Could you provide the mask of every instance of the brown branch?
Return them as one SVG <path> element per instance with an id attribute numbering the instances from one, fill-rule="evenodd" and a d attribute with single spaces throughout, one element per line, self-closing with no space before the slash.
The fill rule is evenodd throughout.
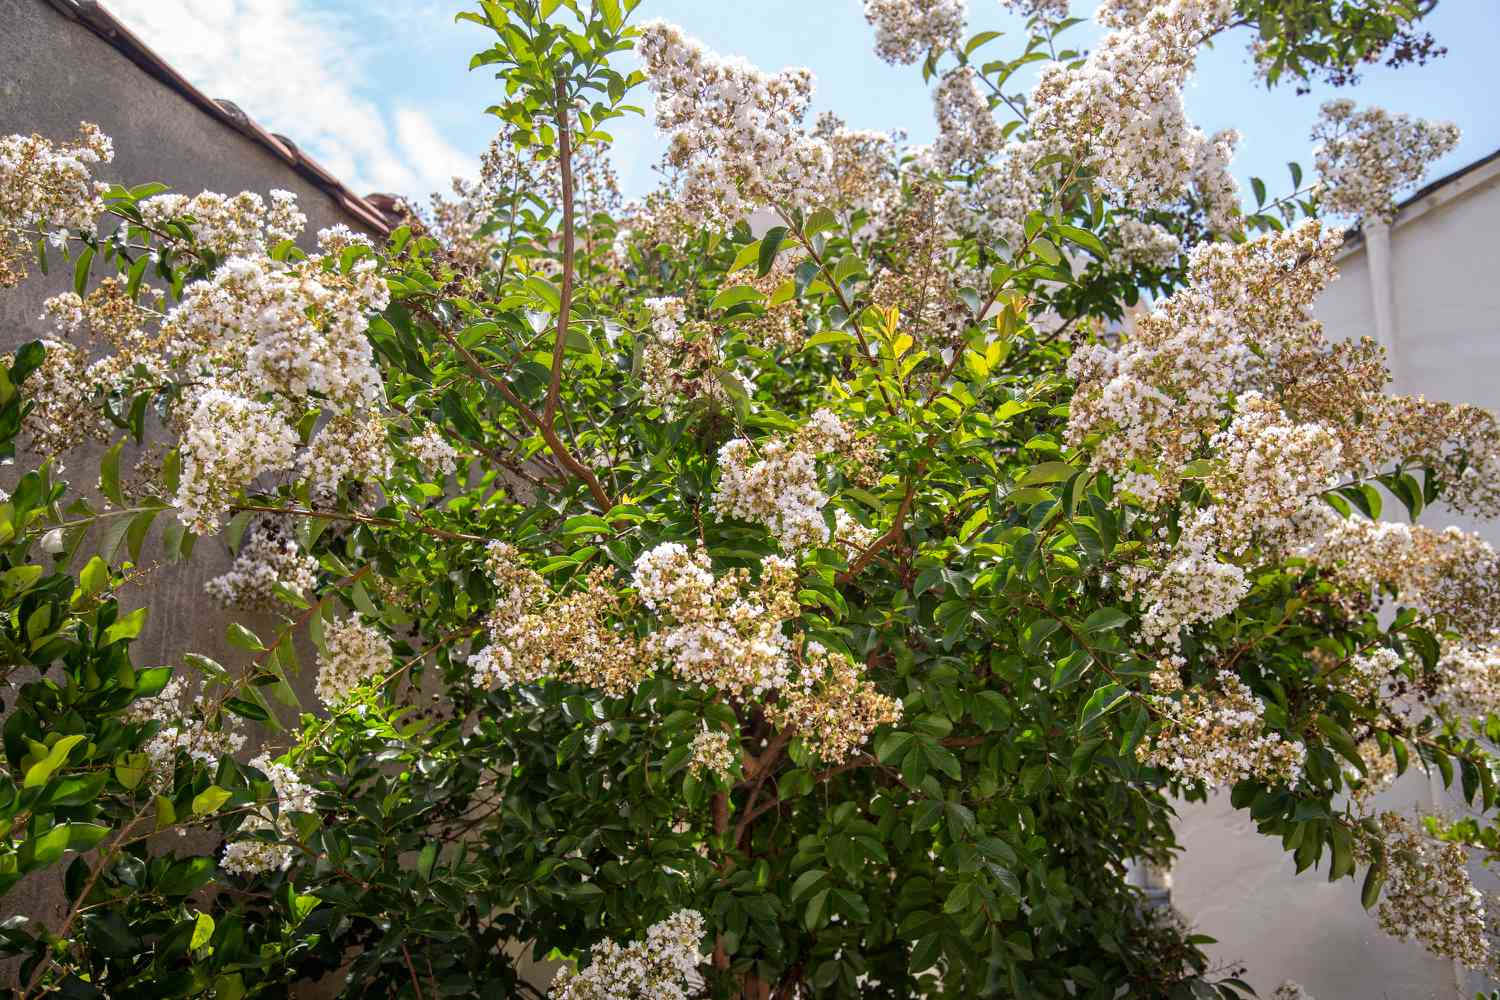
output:
<path id="1" fill-rule="evenodd" d="M 757 803 L 765 782 L 775 764 L 790 741 L 792 734 L 791 729 L 784 729 L 778 732 L 756 763 L 756 772 L 743 815 L 736 825 L 732 842 L 736 845 L 740 845 L 748 832 L 753 818 L 752 814 Z"/>
<path id="2" fill-rule="evenodd" d="M 416 993 L 417 1000 L 425 1000 L 419 981 L 408 950 L 406 945 L 403 941 L 401 948 L 411 979 L 413 987 Z"/>
<path id="3" fill-rule="evenodd" d="M 513 392 L 507 383 L 497 377 L 434 316 L 423 311 L 441 337 L 449 343 L 472 370 L 489 384 L 537 430 L 553 454 L 566 470 L 585 483 L 601 511 L 608 511 L 613 505 L 597 476 L 574 456 L 550 425 Z"/>
<path id="4" fill-rule="evenodd" d="M 131 832 L 146 816 L 148 809 L 155 808 L 148 803 L 120 832 L 109 849 L 103 850 L 98 863 L 93 869 L 63 923 L 53 937 L 56 941 L 65 941 L 74 923 L 80 914 L 90 893 L 110 861 L 114 851 L 125 842 Z M 48 948 L 44 960 L 38 964 L 22 993 L 22 1000 L 30 996 L 46 972 L 54 964 L 57 954 L 56 949 Z"/>
<path id="5" fill-rule="evenodd" d="M 230 507 L 231 512 L 248 511 L 349 522 L 378 527 L 411 527 L 430 536 L 451 541 L 486 542 L 490 540 L 482 536 L 450 531 L 423 524 L 360 514 L 292 507 L 281 507 L 257 504 L 237 504 Z"/>
<path id="6" fill-rule="evenodd" d="M 888 546 L 899 540 L 905 529 L 905 520 L 909 513 L 914 497 L 916 480 L 922 473 L 922 466 L 919 465 L 914 476 L 908 481 L 906 491 L 890 528 L 867 547 L 855 560 L 845 572 L 839 575 L 836 582 L 841 586 L 846 584 L 861 572 Z"/>

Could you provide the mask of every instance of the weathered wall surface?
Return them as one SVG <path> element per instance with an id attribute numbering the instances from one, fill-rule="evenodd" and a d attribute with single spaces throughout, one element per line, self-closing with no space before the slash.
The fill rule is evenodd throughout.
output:
<path id="1" fill-rule="evenodd" d="M 321 189 L 300 177 L 265 148 L 208 115 L 182 95 L 147 74 L 108 43 L 41 0 L 0 0 L 0 134 L 35 132 L 51 138 L 72 138 L 82 120 L 95 123 L 115 140 L 114 164 L 99 168 L 102 179 L 134 185 L 156 180 L 189 195 L 206 189 L 229 193 L 280 188 L 296 193 L 312 232 L 337 223 L 360 224 Z M 152 617 L 135 648 L 140 661 L 175 662 L 189 648 L 233 663 L 233 652 L 222 644 L 222 617 L 201 593 L 205 581 L 224 572 L 229 562 L 221 546 L 206 540 L 191 563 L 162 568 L 149 576 Z M 59 266 L 47 277 L 35 270 L 21 286 L 0 292 L 0 349 L 8 350 L 48 332 L 39 319 L 44 299 L 70 288 L 71 267 Z M 80 481 L 92 481 L 99 456 L 78 454 L 65 461 Z"/>
<path id="2" fill-rule="evenodd" d="M 1216 956 L 1248 964 L 1250 981 L 1264 997 L 1283 978 L 1295 979 L 1320 1000 L 1351 998 L 1470 998 L 1487 982 L 1432 958 L 1416 945 L 1399 943 L 1383 935 L 1359 903 L 1359 885 L 1346 879 L 1330 886 L 1317 871 L 1295 876 L 1295 865 L 1276 841 L 1258 835 L 1248 814 L 1232 810 L 1225 795 L 1180 809 L 1185 854 L 1174 873 L 1173 900 L 1204 932 L 1221 940 Z M 1403 211 L 1389 231 L 1393 335 L 1385 345 L 1397 377 L 1394 391 L 1500 409 L 1500 257 L 1492 237 L 1500 227 L 1500 171 L 1480 168 Z M 1351 244 L 1340 264 L 1340 275 L 1319 300 L 1318 313 L 1332 339 L 1376 335 L 1375 294 L 1379 287 L 1366 242 Z M 1377 800 L 1377 809 L 1461 811 L 1461 805 L 1419 771 L 1411 774 Z M 1424 514 L 1423 524 L 1457 524 L 1500 544 L 1500 523 L 1477 521 L 1438 508 Z M 1493 875 L 1475 870 L 1476 884 L 1492 893 L 1497 888 Z"/>

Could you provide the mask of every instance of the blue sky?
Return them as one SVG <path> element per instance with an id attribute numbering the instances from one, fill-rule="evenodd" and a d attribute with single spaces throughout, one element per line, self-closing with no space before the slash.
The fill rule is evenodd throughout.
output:
<path id="1" fill-rule="evenodd" d="M 104 0 L 105 5 L 211 96 L 232 99 L 269 128 L 292 138 L 357 190 L 385 190 L 422 196 L 446 185 L 453 173 L 471 173 L 493 130 L 482 109 L 497 98 L 497 84 L 485 70 L 467 71 L 468 57 L 492 37 L 477 25 L 452 23 L 452 13 L 471 6 L 454 0 Z M 1432 171 L 1435 177 L 1500 148 L 1500 110 L 1493 95 L 1500 86 L 1500 5 L 1492 0 L 1445 0 L 1425 23 L 1450 52 L 1432 64 L 1395 71 L 1372 66 L 1358 87 L 1337 91 L 1322 86 L 1301 97 L 1287 84 L 1270 91 L 1253 80 L 1243 32 L 1230 35 L 1203 56 L 1187 97 L 1190 114 L 1206 132 L 1233 126 L 1245 134 L 1234 166 L 1243 183 L 1252 173 L 1264 177 L 1273 193 L 1289 185 L 1285 163 L 1294 158 L 1311 168 L 1308 132 L 1321 101 L 1336 95 L 1423 117 L 1453 120 L 1464 130 L 1463 142 Z M 927 142 L 933 134 L 931 103 L 917 67 L 891 67 L 876 59 L 859 0 L 644 0 L 635 17 L 672 20 L 717 50 L 744 56 L 765 69 L 802 64 L 818 75 L 815 111 L 834 110 L 856 128 L 904 129 L 913 142 Z M 651 168 L 664 146 L 647 118 L 616 123 L 616 163 L 627 195 L 641 195 L 654 184 Z M 991 29 L 1008 32 L 983 50 L 993 58 L 1024 46 L 1023 22 L 992 0 L 970 0 L 970 32 Z M 1074 28 L 1076 45 L 1086 45 L 1099 31 L 1091 22 Z M 1074 0 L 1075 12 L 1090 13 L 1092 0 Z M 649 93 L 636 95 L 649 114 Z"/>

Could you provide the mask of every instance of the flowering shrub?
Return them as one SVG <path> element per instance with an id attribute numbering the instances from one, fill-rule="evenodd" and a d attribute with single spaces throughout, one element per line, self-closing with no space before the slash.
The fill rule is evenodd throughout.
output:
<path id="1" fill-rule="evenodd" d="M 74 283 L 45 310 L 55 333 L 7 358 L 0 384 L 0 447 L 39 456 L 0 508 L 0 636 L 12 682 L 0 794 L 0 888 L 59 865 L 67 907 L 57 922 L 21 915 L 0 927 L 23 996 L 275 996 L 304 980 L 338 977 L 347 996 L 536 996 L 515 955 L 562 960 L 553 997 L 1237 996 L 1246 985 L 1214 971 L 1183 920 L 1147 906 L 1125 869 L 1172 862 L 1171 801 L 1221 787 L 1304 868 L 1363 879 L 1362 899 L 1384 931 L 1477 967 L 1491 962 L 1485 901 L 1467 878 L 1470 855 L 1499 849 L 1492 745 L 1500 733 L 1500 559 L 1477 535 L 1379 519 L 1384 496 L 1415 518 L 1436 501 L 1482 516 L 1500 509 L 1500 446 L 1488 412 L 1384 393 L 1389 377 L 1374 343 L 1329 343 L 1312 313 L 1343 237 L 1310 213 L 1380 214 L 1454 139 L 1450 128 L 1329 110 L 1314 188 L 1249 209 L 1227 170 L 1238 136 L 1204 134 L 1186 118 L 1181 96 L 1202 44 L 1247 23 L 1268 76 L 1345 73 L 1401 37 L 1413 17 L 1329 29 L 1316 4 L 1186 0 L 1105 3 L 1106 38 L 1089 55 L 1067 51 L 1065 3 L 1029 1 L 1026 52 L 980 63 L 961 0 L 868 1 L 878 53 L 933 77 L 939 138 L 929 149 L 806 115 L 815 84 L 806 70 L 760 71 L 659 22 L 631 25 L 634 4 L 489 0 L 461 17 L 495 34 L 474 62 L 500 77 L 499 132 L 480 177 L 388 234 L 308 233 L 285 193 L 193 196 L 104 183 L 109 141 L 87 125 L 77 146 L 18 136 L 0 142 L 4 281 L 19 280 L 24 250 L 69 260 Z M 220 534 L 236 559 L 207 589 L 220 605 L 276 615 L 270 631 L 227 616 L 238 660 L 137 668 L 128 652 L 147 612 L 119 607 L 149 542 L 178 559 Z M 623 206 L 607 166 L 608 126 L 644 84 L 670 142 L 666 188 Z M 1415 765 L 1458 787 L 1477 815 L 1452 824 L 1380 811 L 1374 793 Z M 100 501 L 68 486 L 51 456 L 101 440 Z M 299 645 L 315 650 L 309 704 L 298 702 Z M 1032 94 L 1005 90 L 1016 70 L 1045 59 Z M 609 57 L 634 45 L 644 69 L 622 75 Z"/>

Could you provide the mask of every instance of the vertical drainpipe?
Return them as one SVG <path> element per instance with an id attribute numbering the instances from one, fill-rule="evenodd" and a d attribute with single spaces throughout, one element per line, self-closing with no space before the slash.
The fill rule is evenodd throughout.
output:
<path id="1" fill-rule="evenodd" d="M 1364 225 L 1376 341 L 1385 349 L 1392 378 L 1391 390 L 1397 392 L 1411 392 L 1415 387 L 1409 384 L 1409 375 L 1404 346 L 1396 318 L 1394 276 L 1391 247 L 1391 225 L 1383 220 L 1373 220 Z M 1450 962 L 1452 997 L 1459 998 L 1466 996 L 1466 972 L 1458 961 Z M 1430 772 L 1428 784 L 1429 803 L 1433 813 L 1437 813 L 1444 798 L 1444 790 L 1436 773 Z"/>
<path id="2" fill-rule="evenodd" d="M 1364 225 L 1376 341 L 1386 350 L 1387 361 L 1392 377 L 1392 389 L 1399 392 L 1406 389 L 1407 375 L 1404 354 L 1396 321 L 1390 233 L 1390 225 L 1382 220 L 1372 220 Z"/>

